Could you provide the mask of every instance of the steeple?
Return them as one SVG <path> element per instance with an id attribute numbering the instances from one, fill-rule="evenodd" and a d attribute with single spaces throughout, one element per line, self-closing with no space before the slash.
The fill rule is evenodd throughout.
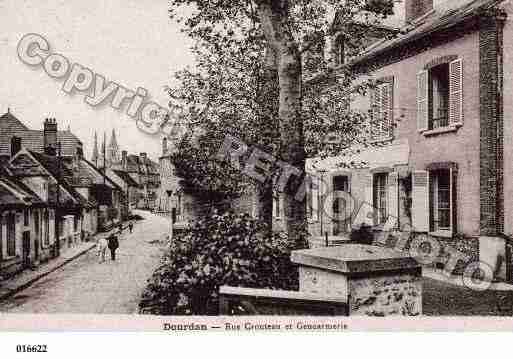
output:
<path id="1" fill-rule="evenodd" d="M 110 142 L 109 147 L 118 149 L 118 146 L 116 138 L 115 130 L 113 129 L 112 131 L 111 138 Z"/>
<path id="2" fill-rule="evenodd" d="M 105 131 L 103 135 L 103 140 L 101 146 L 101 150 L 100 157 L 99 166 L 105 170 L 108 166 L 106 152 L 106 138 Z"/>
<path id="3" fill-rule="evenodd" d="M 98 167 L 99 154 L 98 149 L 98 145 L 97 134 L 95 130 L 94 139 L 94 144 L 92 156 L 92 162 L 96 165 L 94 166 Z"/>
<path id="4" fill-rule="evenodd" d="M 119 155 L 119 148 L 117 142 L 115 131 L 113 128 L 109 145 L 107 152 L 107 158 L 109 162 L 111 165 L 115 165 L 119 163 L 120 162 Z"/>

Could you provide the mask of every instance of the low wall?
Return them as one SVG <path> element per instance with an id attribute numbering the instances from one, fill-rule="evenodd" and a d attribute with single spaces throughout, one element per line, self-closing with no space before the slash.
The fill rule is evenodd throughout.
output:
<path id="1" fill-rule="evenodd" d="M 461 235 L 456 235 L 452 238 L 447 238 L 432 236 L 425 233 L 415 233 L 411 235 L 409 240 L 403 245 L 398 245 L 398 239 L 401 234 L 399 233 L 389 235 L 387 241 L 383 244 L 383 232 L 375 231 L 373 245 L 401 250 L 405 252 L 410 252 L 411 245 L 414 240 L 423 242 L 425 246 L 429 246 L 429 242 L 433 240 L 440 244 L 440 249 L 436 259 L 431 266 L 442 269 L 448 260 L 451 252 L 456 251 L 464 256 L 465 259 L 459 261 L 452 272 L 452 274 L 461 275 L 464 271 L 468 264 L 479 261 L 479 239 L 474 237 L 468 237 Z M 429 247 L 425 250 L 429 252 Z"/>

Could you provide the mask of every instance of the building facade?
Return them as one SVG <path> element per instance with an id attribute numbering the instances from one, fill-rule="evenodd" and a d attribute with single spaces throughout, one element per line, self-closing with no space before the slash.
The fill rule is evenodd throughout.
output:
<path id="1" fill-rule="evenodd" d="M 509 120 L 504 122 L 504 115 L 513 105 L 504 95 L 513 85 L 510 74 L 513 70 L 513 62 L 506 61 L 512 44 L 511 6 L 507 2 L 478 0 L 433 2 L 429 0 L 405 0 L 406 24 L 401 34 L 391 39 L 378 42 L 354 62 L 353 70 L 363 72 L 370 70 L 377 84 L 367 97 L 355 99 L 352 108 L 368 111 L 372 120 L 369 124 L 375 145 L 351 158 L 347 157 L 308 160 L 308 170 L 325 183 L 325 190 L 314 192 L 310 197 L 315 204 L 310 229 L 314 235 L 346 235 L 354 225 L 366 223 L 378 231 L 403 230 L 452 244 L 468 253 L 474 260 L 479 256 L 497 272 L 497 257 L 504 248 L 502 237 L 513 234 L 513 204 L 508 199 L 513 187 L 507 179 L 513 169 L 509 158 L 513 145 Z M 361 167 L 340 171 L 336 163 L 361 162 Z"/>

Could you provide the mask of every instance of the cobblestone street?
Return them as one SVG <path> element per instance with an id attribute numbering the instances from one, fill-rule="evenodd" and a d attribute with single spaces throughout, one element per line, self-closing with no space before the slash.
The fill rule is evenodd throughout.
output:
<path id="1" fill-rule="evenodd" d="M 111 262 L 109 252 L 105 263 L 99 263 L 96 249 L 92 250 L 65 266 L 43 278 L 30 287 L 18 293 L 13 297 L 0 303 L 0 312 L 16 313 L 107 314 L 131 314 L 136 312 L 140 296 L 147 280 L 151 275 L 161 257 L 161 244 L 155 242 L 163 239 L 169 227 L 167 220 L 146 212 L 140 212 L 145 219 L 136 223 L 133 234 L 129 234 L 128 229 L 124 230 L 120 240 L 120 246 L 116 254 L 116 262 Z"/>

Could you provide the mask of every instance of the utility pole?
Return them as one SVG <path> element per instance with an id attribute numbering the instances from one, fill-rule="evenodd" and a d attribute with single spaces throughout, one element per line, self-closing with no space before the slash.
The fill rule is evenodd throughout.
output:
<path id="1" fill-rule="evenodd" d="M 60 231 L 59 229 L 61 220 L 60 215 L 60 194 L 61 172 L 61 142 L 57 142 L 57 187 L 56 200 L 55 223 L 55 227 L 56 249 L 56 257 L 60 257 Z"/>

